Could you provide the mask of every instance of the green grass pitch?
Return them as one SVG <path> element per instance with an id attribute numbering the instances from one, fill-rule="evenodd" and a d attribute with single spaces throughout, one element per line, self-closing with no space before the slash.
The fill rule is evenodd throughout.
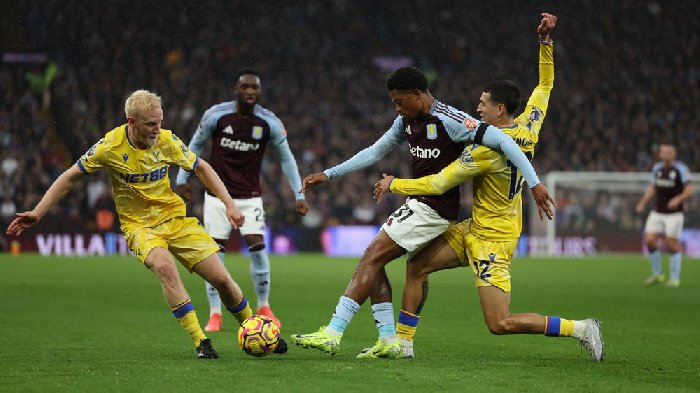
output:
<path id="1" fill-rule="evenodd" d="M 245 392 L 264 391 L 335 392 L 346 391 L 575 391 L 646 392 L 700 390 L 700 262 L 685 258 L 681 288 L 645 287 L 641 284 L 649 271 L 647 262 L 640 256 L 569 259 L 517 259 L 513 266 L 512 312 L 527 311 L 579 319 L 592 316 L 602 319 L 607 359 L 595 364 L 573 339 L 532 336 L 492 336 L 484 326 L 471 271 L 464 269 L 441 272 L 432 276 L 430 297 L 422 315 L 415 345 L 416 359 L 393 360 L 355 360 L 356 353 L 376 340 L 376 330 L 366 303 L 346 331 L 341 352 L 334 357 L 292 346 L 288 354 L 255 359 L 244 354 L 235 343 L 236 322 L 226 314 L 224 331 L 210 335 L 222 358 L 215 360 L 197 360 L 190 341 L 171 315 L 154 276 L 133 259 L 124 257 L 74 258 L 0 254 L 0 392 L 53 391 Z M 272 258 L 272 307 L 283 322 L 283 335 L 311 332 L 326 324 L 356 265 L 356 259 L 333 259 L 314 254 Z M 254 304 L 248 258 L 230 253 L 225 263 Z M 201 279 L 181 271 L 202 324 L 206 323 L 208 308 Z M 397 260 L 388 265 L 397 305 L 403 285 L 404 260 Z"/>

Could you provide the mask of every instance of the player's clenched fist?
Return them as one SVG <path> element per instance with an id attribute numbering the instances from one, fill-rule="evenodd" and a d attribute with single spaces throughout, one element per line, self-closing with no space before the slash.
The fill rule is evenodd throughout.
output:
<path id="1" fill-rule="evenodd" d="M 549 34 L 554 28 L 556 25 L 557 17 L 551 14 L 547 13 L 542 13 L 542 20 L 537 28 L 537 32 L 540 38 L 548 38 Z"/>

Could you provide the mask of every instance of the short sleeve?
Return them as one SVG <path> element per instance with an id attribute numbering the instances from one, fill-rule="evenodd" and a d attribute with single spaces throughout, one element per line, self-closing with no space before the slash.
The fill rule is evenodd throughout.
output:
<path id="1" fill-rule="evenodd" d="M 86 153 L 81 156 L 77 162 L 79 169 L 85 174 L 92 173 L 102 168 L 106 165 L 106 157 L 107 147 L 106 139 L 102 138 L 89 149 Z"/>
<path id="2" fill-rule="evenodd" d="M 166 138 L 171 152 L 170 157 L 170 163 L 177 165 L 189 172 L 193 171 L 196 167 L 198 163 L 198 157 L 187 145 L 174 134 L 171 134 L 171 137 Z"/>

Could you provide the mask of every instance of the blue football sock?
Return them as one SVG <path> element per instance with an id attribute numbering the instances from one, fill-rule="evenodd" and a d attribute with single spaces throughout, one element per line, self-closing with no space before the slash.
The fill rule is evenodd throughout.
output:
<path id="1" fill-rule="evenodd" d="M 681 263 L 681 252 L 676 252 L 670 255 L 670 279 L 680 281 Z"/>
<path id="2" fill-rule="evenodd" d="M 661 254 L 659 249 L 655 249 L 657 250 L 651 251 L 649 253 L 649 259 L 651 263 L 652 273 L 654 275 L 661 275 L 662 271 L 661 264 Z"/>
<path id="3" fill-rule="evenodd" d="M 352 299 L 345 296 L 341 296 L 337 305 L 334 313 L 328 326 L 339 333 L 343 334 L 347 326 L 361 306 Z"/>
<path id="4" fill-rule="evenodd" d="M 209 282 L 205 282 L 206 291 L 210 307 L 210 314 L 215 312 L 221 314 L 221 305 L 222 303 L 219 295 L 217 290 Z M 224 259 L 224 252 L 219 252 L 217 253 L 222 264 Z"/>
<path id="5" fill-rule="evenodd" d="M 254 251 L 250 251 L 250 256 L 252 260 L 251 267 L 251 274 L 254 284 L 257 302 L 257 307 L 258 309 L 265 306 L 269 306 L 270 280 L 270 262 L 266 250 L 264 248 Z"/>
<path id="6" fill-rule="evenodd" d="M 379 333 L 379 337 L 389 337 L 396 336 L 396 332 L 394 323 L 393 306 L 391 302 L 374 304 L 371 306 L 376 325 Z"/>

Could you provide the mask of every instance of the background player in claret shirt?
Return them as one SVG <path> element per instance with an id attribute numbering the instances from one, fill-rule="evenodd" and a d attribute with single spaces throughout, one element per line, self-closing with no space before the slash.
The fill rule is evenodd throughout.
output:
<path id="1" fill-rule="evenodd" d="M 473 218 L 453 226 L 418 253 L 408 264 L 405 290 L 397 330 L 403 346 L 412 350 L 403 352 L 405 356 L 413 356 L 413 339 L 419 319 L 419 315 L 427 296 L 427 277 L 431 272 L 470 265 L 475 274 L 485 321 L 492 334 L 545 334 L 549 336 L 573 336 L 583 344 L 595 360 L 603 360 L 603 343 L 598 320 L 575 321 L 532 313 L 510 314 L 510 264 L 522 227 L 522 203 L 521 188 L 523 180 L 518 171 L 504 155 L 485 146 L 472 145 L 467 147 L 459 158 L 439 173 L 418 179 L 396 179 L 387 175 L 376 184 L 375 196 L 379 201 L 387 191 L 410 195 L 441 194 L 457 186 L 468 179 L 473 177 Z M 544 14 L 537 30 L 540 38 L 539 81 L 521 115 L 513 118 L 520 104 L 520 90 L 511 81 L 495 82 L 485 88 L 479 100 L 478 111 L 483 121 L 494 124 L 518 142 L 525 154 L 532 158 L 547 109 L 554 78 L 553 45 L 548 33 L 556 26 L 556 16 Z"/>
<path id="2" fill-rule="evenodd" d="M 257 314 L 268 316 L 282 327 L 269 305 L 270 281 L 270 263 L 265 248 L 265 218 L 259 181 L 262 161 L 268 143 L 272 144 L 278 154 L 282 169 L 295 195 L 297 212 L 302 215 L 306 214 L 308 207 L 301 189 L 301 180 L 295 159 L 288 145 L 286 131 L 281 121 L 272 112 L 258 105 L 261 94 L 261 79 L 255 70 L 242 70 L 237 75 L 235 88 L 236 100 L 215 105 L 206 111 L 189 145 L 190 150 L 200 155 L 208 139 L 212 139 L 212 150 L 209 158 L 215 171 L 220 175 L 229 193 L 246 218 L 244 223 L 239 229 L 247 244 L 252 262 L 251 271 L 257 298 Z M 233 228 L 225 217 L 225 205 L 208 189 L 205 194 L 203 220 L 206 229 L 218 243 L 220 248 L 219 258 L 223 262 L 226 242 Z M 210 319 L 204 330 L 219 331 L 222 325 L 220 296 L 215 288 L 207 283 L 206 287 L 210 306 Z M 178 192 L 188 201 L 191 196 L 191 187 L 187 183 L 188 173 L 181 169 L 177 176 Z"/>
<path id="3" fill-rule="evenodd" d="M 31 211 L 21 213 L 8 227 L 8 234 L 19 234 L 36 223 L 84 176 L 105 167 L 109 171 L 117 210 L 126 241 L 138 260 L 154 273 L 161 282 L 164 296 L 173 314 L 193 341 L 199 358 L 217 358 L 218 354 L 202 331 L 193 306 L 175 266 L 172 254 L 191 272 L 195 272 L 218 289 L 227 308 L 240 322 L 250 317 L 252 312 L 239 287 L 219 261 L 216 253 L 218 246 L 195 218 L 185 216 L 185 204 L 171 189 L 168 168 L 172 163 L 195 173 L 205 185 L 224 202 L 227 220 L 235 227 L 242 225 L 244 218 L 218 176 L 209 164 L 195 155 L 169 130 L 161 129 L 163 114 L 160 96 L 140 89 L 129 96 L 125 104 L 127 123 L 110 131 L 52 184 L 36 207 Z M 286 344 L 282 344 L 278 352 L 286 351 Z"/>
<path id="4" fill-rule="evenodd" d="M 665 241 L 670 257 L 670 277 L 666 285 L 670 287 L 678 287 L 680 283 L 681 257 L 680 237 L 683 226 L 683 202 L 692 195 L 693 189 L 689 180 L 690 172 L 686 165 L 676 160 L 676 149 L 671 143 L 662 143 L 659 147 L 659 158 L 662 160 L 654 165 L 652 171 L 652 181 L 637 205 L 636 210 L 641 214 L 644 210 L 646 204 L 655 197 L 654 206 L 647 219 L 644 231 L 646 244 L 649 252 L 649 259 L 651 263 L 652 275 L 646 279 L 645 284 L 650 285 L 663 281 L 665 277 L 662 272 L 660 251 L 657 244 L 660 237 L 665 236 Z"/>
<path id="5" fill-rule="evenodd" d="M 501 150 L 520 168 L 531 185 L 541 213 L 545 211 L 551 215 L 549 203 L 551 199 L 545 187 L 541 185 L 528 159 L 513 140 L 498 129 L 478 121 L 465 113 L 438 101 L 429 93 L 427 77 L 419 70 L 410 66 L 395 70 L 387 79 L 386 87 L 399 115 L 390 128 L 375 144 L 361 151 L 345 162 L 321 173 L 313 174 L 304 179 L 304 187 L 307 188 L 356 170 L 370 166 L 393 149 L 408 141 L 412 157 L 413 177 L 419 177 L 436 173 L 459 156 L 466 142 L 484 144 Z M 328 325 L 311 334 L 292 335 L 293 342 L 306 348 L 316 348 L 332 355 L 338 351 L 343 332 L 362 303 L 371 295 L 372 310 L 379 332 L 379 339 L 372 350 L 361 353 L 358 357 L 399 357 L 403 354 L 394 326 L 393 308 L 391 302 L 391 289 L 384 267 L 390 261 L 407 253 L 414 253 L 448 228 L 458 218 L 459 204 L 459 189 L 454 189 L 441 196 L 421 196 L 407 199 L 406 203 L 391 215 L 365 251 L 353 276 Z"/>

